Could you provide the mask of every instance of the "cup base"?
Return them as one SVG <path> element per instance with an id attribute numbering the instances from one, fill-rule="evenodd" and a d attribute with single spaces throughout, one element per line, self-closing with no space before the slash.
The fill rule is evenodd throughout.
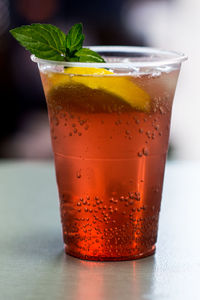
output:
<path id="1" fill-rule="evenodd" d="M 144 257 L 150 256 L 154 254 L 156 250 L 156 246 L 155 245 L 150 248 L 149 250 L 144 253 L 141 253 L 137 255 L 125 256 L 111 257 L 97 256 L 81 255 L 80 253 L 76 253 L 68 249 L 68 247 L 65 243 L 65 253 L 68 255 L 78 258 L 82 260 L 95 261 L 121 261 L 136 260 L 142 258 L 146 258 Z"/>

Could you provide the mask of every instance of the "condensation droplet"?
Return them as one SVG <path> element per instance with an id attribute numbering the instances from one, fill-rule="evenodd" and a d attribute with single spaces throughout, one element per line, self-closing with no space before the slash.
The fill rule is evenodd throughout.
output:
<path id="1" fill-rule="evenodd" d="M 79 171 L 81 170 L 77 171 L 76 176 L 78 179 L 81 178 L 81 171 Z"/>
<path id="2" fill-rule="evenodd" d="M 81 126 L 85 123 L 84 120 L 81 120 L 79 123 Z"/>
<path id="3" fill-rule="evenodd" d="M 139 130 L 140 133 L 143 133 L 144 131 L 141 127 Z"/>
<path id="4" fill-rule="evenodd" d="M 147 131 L 146 134 L 148 138 L 151 138 L 151 132 L 149 131 Z"/>
<path id="5" fill-rule="evenodd" d="M 130 199 L 134 199 L 134 194 L 133 193 L 129 193 L 129 197 Z"/>
<path id="6" fill-rule="evenodd" d="M 57 126 L 59 125 L 59 121 L 57 117 L 54 116 L 52 119 L 54 125 Z"/>
<path id="7" fill-rule="evenodd" d="M 140 192 L 135 192 L 135 199 L 139 201 L 140 199 Z"/>
<path id="8" fill-rule="evenodd" d="M 128 131 L 127 129 L 125 132 L 126 135 L 129 135 L 130 133 L 129 129 Z"/>
<path id="9" fill-rule="evenodd" d="M 145 148 L 147 147 L 143 148 L 143 154 L 146 156 L 148 156 L 149 153 L 147 148 Z"/>

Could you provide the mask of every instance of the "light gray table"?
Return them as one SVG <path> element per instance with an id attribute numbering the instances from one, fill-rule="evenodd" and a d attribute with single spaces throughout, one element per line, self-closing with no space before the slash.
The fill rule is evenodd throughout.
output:
<path id="1" fill-rule="evenodd" d="M 165 182 L 156 255 L 136 261 L 99 263 L 82 261 L 65 255 L 63 251 L 62 239 L 54 171 L 52 163 L 8 162 L 0 162 L 0 300 L 46 300 L 63 300 L 67 299 L 78 300 L 102 300 L 153 299 L 191 300 L 200 299 L 200 163 L 168 163 L 166 171 Z"/>

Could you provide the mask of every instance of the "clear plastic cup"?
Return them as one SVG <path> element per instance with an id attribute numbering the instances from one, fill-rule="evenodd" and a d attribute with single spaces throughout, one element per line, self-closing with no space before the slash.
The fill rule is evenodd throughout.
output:
<path id="1" fill-rule="evenodd" d="M 39 69 L 47 102 L 60 203 L 61 218 L 65 248 L 66 253 L 82 259 L 97 260 L 125 260 L 141 258 L 154 253 L 156 242 L 164 173 L 169 136 L 172 105 L 181 63 L 187 58 L 184 54 L 147 48 L 131 47 L 111 47 L 90 47 L 104 57 L 107 63 L 83 63 L 57 62 L 39 59 L 32 55 L 32 60 L 37 62 Z"/>

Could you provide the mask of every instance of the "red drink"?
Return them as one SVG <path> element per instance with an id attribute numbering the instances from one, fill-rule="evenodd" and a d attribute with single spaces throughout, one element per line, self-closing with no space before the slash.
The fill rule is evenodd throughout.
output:
<path id="1" fill-rule="evenodd" d="M 167 71 L 163 70 L 156 73 L 148 72 L 139 75 L 134 73 L 126 76 L 107 75 L 68 75 L 68 69 L 63 74 L 51 69 L 40 69 L 48 107 L 52 141 L 60 200 L 62 226 L 66 253 L 83 259 L 100 260 L 120 260 L 140 258 L 154 253 L 157 233 L 165 163 L 168 143 L 172 103 L 179 71 L 179 66 Z M 139 103 L 135 98 L 132 87 L 139 89 Z M 113 93 L 109 86 L 116 83 L 116 89 Z M 120 94 L 124 90 L 125 96 L 124 100 Z M 129 89 L 132 94 L 129 100 Z M 144 102 L 141 97 L 147 98 Z M 75 73 L 79 73 L 79 67 Z M 84 67 L 80 72 L 84 73 Z"/>

